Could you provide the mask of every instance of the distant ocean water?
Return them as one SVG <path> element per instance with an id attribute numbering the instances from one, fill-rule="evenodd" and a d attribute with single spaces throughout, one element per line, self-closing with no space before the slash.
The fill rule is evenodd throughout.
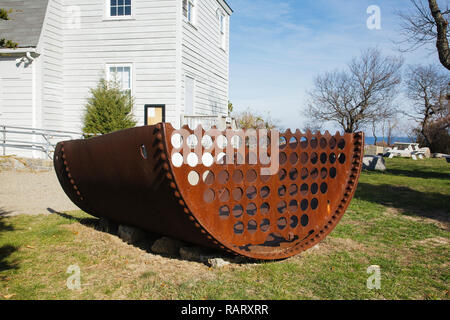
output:
<path id="1" fill-rule="evenodd" d="M 411 142 L 411 139 L 408 137 L 395 137 L 391 139 L 392 141 L 392 143 L 399 142 Z M 365 139 L 365 144 L 368 145 L 373 145 L 375 140 L 375 138 L 366 136 Z M 383 140 L 383 138 L 382 137 L 378 137 L 377 140 L 378 142 L 382 142 Z M 386 138 L 384 138 L 384 141 L 386 142 L 389 140 Z"/>

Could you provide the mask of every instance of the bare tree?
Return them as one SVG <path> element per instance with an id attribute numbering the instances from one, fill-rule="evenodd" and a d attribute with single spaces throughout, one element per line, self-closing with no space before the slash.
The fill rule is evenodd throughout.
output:
<path id="1" fill-rule="evenodd" d="M 337 122 L 345 132 L 355 132 L 372 123 L 377 122 L 384 117 L 394 113 L 392 103 L 398 91 L 398 87 L 401 82 L 401 74 L 400 70 L 403 64 L 403 60 L 397 57 L 383 56 L 378 49 L 371 48 L 362 52 L 361 57 L 353 59 L 348 65 L 348 70 L 329 72 L 316 77 L 314 88 L 309 94 L 309 117 L 318 122 Z"/>
<path id="2" fill-rule="evenodd" d="M 443 66 L 450 70 L 450 51 L 448 38 L 449 36 L 448 20 L 450 12 L 447 0 L 441 2 L 446 2 L 446 10 L 442 12 L 436 0 L 410 0 L 413 6 L 413 12 L 397 13 L 401 20 L 401 32 L 405 42 L 411 45 L 404 51 L 412 51 L 427 44 L 433 43 L 435 44 L 439 55 L 439 59 Z"/>
<path id="3" fill-rule="evenodd" d="M 450 113 L 448 92 L 450 79 L 450 75 L 446 72 L 441 71 L 437 66 L 433 65 L 425 66 L 418 65 L 414 66 L 410 66 L 407 73 L 406 88 L 407 96 L 414 102 L 413 110 L 413 114 L 409 114 L 411 118 L 417 121 L 419 124 L 418 130 L 419 138 L 423 140 L 425 146 L 432 147 L 435 143 L 434 138 L 440 131 L 448 134 L 448 130 L 450 125 Z"/>

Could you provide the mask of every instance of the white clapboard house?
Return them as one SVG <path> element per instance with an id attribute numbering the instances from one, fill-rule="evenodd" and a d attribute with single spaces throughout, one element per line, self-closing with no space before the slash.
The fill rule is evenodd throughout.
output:
<path id="1" fill-rule="evenodd" d="M 0 144 L 7 130 L 7 136 L 0 153 L 39 157 L 45 157 L 45 153 L 9 147 L 17 141 L 27 139 L 37 144 L 49 137 L 28 135 L 15 136 L 18 127 L 76 132 L 81 132 L 83 112 L 91 89 L 96 86 L 100 78 L 117 77 L 125 90 L 130 90 L 135 99 L 134 113 L 139 125 L 153 124 L 161 121 L 170 122 L 175 126 L 220 121 L 226 118 L 228 110 L 229 66 L 229 30 L 231 9 L 225 0 L 0 0 L 0 7 L 9 12 L 9 20 L 0 20 L 0 36 L 18 43 L 18 49 L 0 48 L 0 131 Z"/>

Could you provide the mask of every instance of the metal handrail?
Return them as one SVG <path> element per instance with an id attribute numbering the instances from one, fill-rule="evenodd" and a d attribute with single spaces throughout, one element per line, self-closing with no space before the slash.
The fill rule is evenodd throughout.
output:
<path id="1" fill-rule="evenodd" d="M 69 140 L 82 137 L 82 133 L 74 132 L 70 131 L 52 130 L 43 129 L 12 126 L 0 125 L 0 132 L 1 136 L 0 141 L 0 146 L 2 146 L 4 157 L 6 154 L 6 147 L 11 148 L 29 150 L 44 152 L 51 160 L 57 143 L 50 140 L 56 139 L 60 141 L 64 139 Z M 7 134 L 22 135 L 28 135 L 34 137 L 42 137 L 42 142 L 34 141 L 29 141 L 35 138 L 21 140 L 16 138 L 12 139 L 8 139 Z"/>

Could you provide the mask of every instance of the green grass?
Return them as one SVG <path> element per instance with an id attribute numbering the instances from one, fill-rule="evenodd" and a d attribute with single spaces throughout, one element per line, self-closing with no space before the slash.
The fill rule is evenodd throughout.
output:
<path id="1" fill-rule="evenodd" d="M 387 159 L 388 172 L 383 173 L 363 172 L 356 194 L 345 216 L 331 235 L 316 247 L 298 256 L 278 262 L 235 264 L 223 269 L 213 270 L 202 264 L 152 255 L 138 248 L 125 245 L 117 237 L 95 230 L 96 220 L 81 212 L 43 216 L 20 216 L 0 219 L 0 298 L 19 299 L 449 299 L 450 269 L 449 231 L 450 185 L 450 167 L 444 160 L 436 159 L 413 161 L 409 159 Z M 82 289 L 73 291 L 66 288 L 67 266 L 77 264 L 81 270 Z M 368 278 L 367 267 L 378 264 L 381 269 L 381 290 L 369 290 L 365 284 Z"/>

